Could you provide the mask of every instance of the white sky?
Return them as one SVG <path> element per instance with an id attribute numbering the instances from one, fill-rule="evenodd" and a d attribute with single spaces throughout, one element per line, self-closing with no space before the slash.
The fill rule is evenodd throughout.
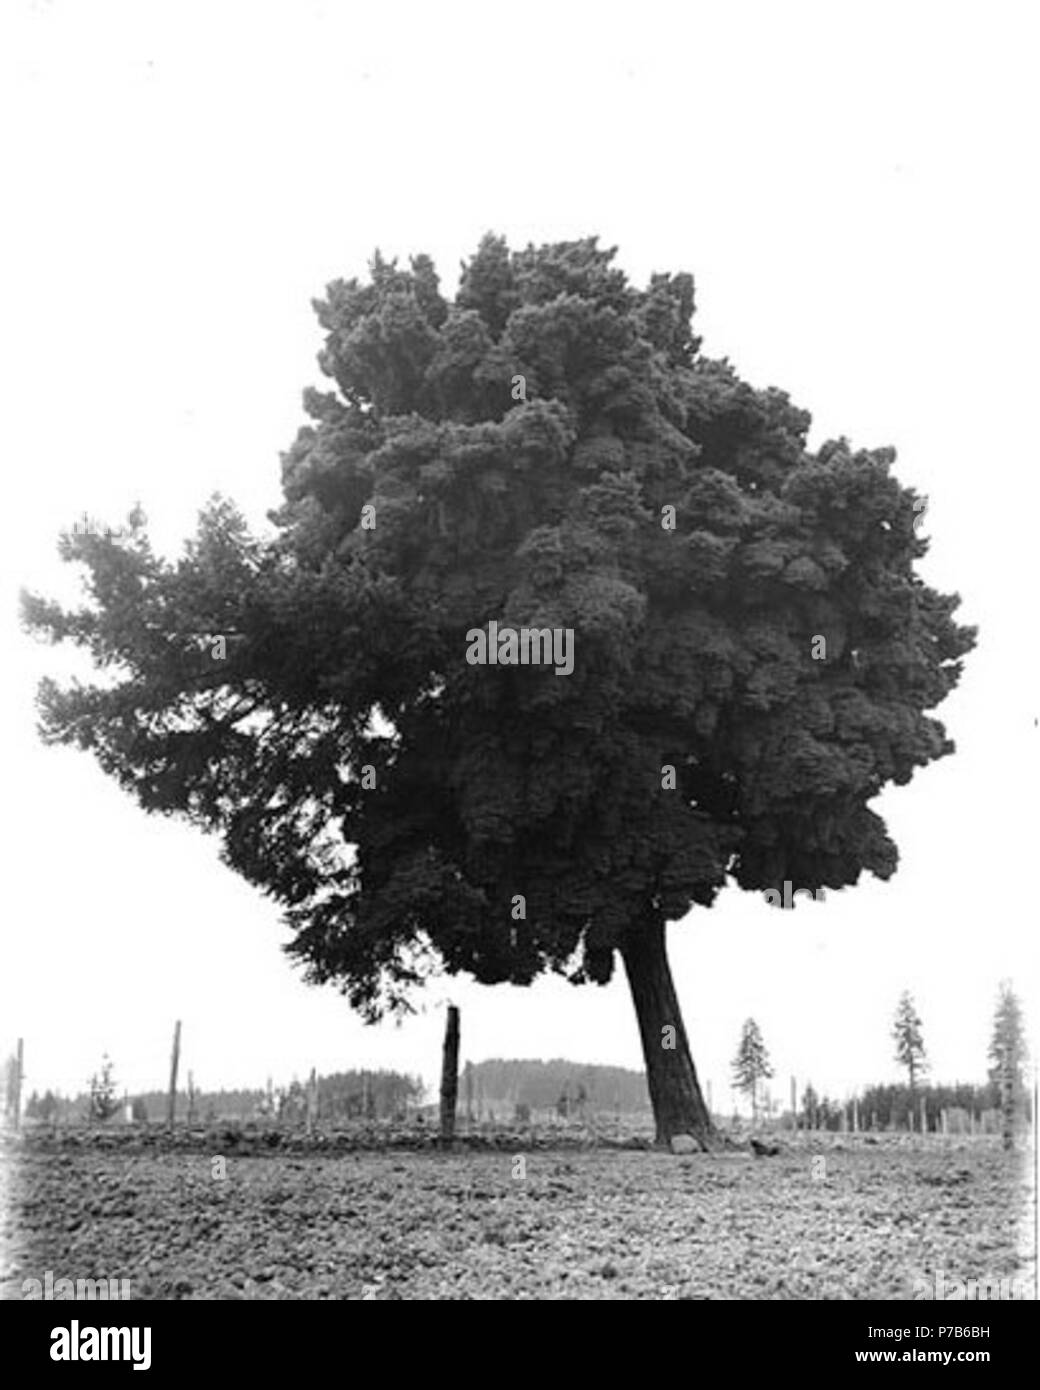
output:
<path id="1" fill-rule="evenodd" d="M 279 499 L 278 453 L 292 442 L 321 336 L 309 302 L 333 278 L 363 272 L 371 252 L 432 254 L 448 286 L 487 228 L 515 245 L 598 233 L 638 284 L 655 269 L 694 272 L 705 352 L 730 358 L 753 384 L 782 386 L 815 415 L 814 442 L 842 432 L 862 446 L 896 445 L 900 477 L 929 495 L 927 579 L 964 596 L 961 618 L 982 627 L 961 688 L 940 712 L 960 750 L 880 803 L 903 855 L 899 874 L 782 915 L 738 890 L 669 931 L 672 960 L 699 1071 L 724 1105 L 741 1021 L 758 1018 L 785 1096 L 789 1073 L 836 1094 L 896 1075 L 888 1029 L 899 991 L 914 991 L 937 1079 L 981 1078 L 998 979 L 1012 974 L 1035 1019 L 1036 687 L 1037 255 L 1035 5 L 998 3 L 519 5 L 25 3 L 9 0 L 0 17 L 0 117 L 5 205 L 0 225 L 0 431 L 13 490 L 2 552 L 4 680 L 0 684 L 5 868 L 0 956 L 0 1055 L 26 1037 L 26 1087 L 80 1089 L 106 1048 L 130 1090 L 164 1085 L 173 1018 L 184 1020 L 184 1061 L 204 1088 L 370 1065 L 436 1074 L 445 997 L 461 1003 L 464 1056 L 551 1056 L 642 1066 L 635 1021 L 621 973 L 606 991 L 548 980 L 528 990 L 440 981 L 426 992 L 427 1012 L 402 1027 L 364 1028 L 335 992 L 304 988 L 281 954 L 277 911 L 217 863 L 216 844 L 179 825 L 148 819 L 81 754 L 43 748 L 33 735 L 35 682 L 61 662 L 17 630 L 16 588 L 70 593 L 55 536 L 84 509 L 114 523 L 140 498 L 161 547 L 175 549 L 211 490 L 230 493 L 257 523 Z"/>

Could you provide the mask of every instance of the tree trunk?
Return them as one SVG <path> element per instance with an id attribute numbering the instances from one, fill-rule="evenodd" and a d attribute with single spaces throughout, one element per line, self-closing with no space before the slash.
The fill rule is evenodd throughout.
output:
<path id="1" fill-rule="evenodd" d="M 716 1136 L 700 1089 L 666 955 L 664 923 L 658 920 L 645 922 L 628 934 L 621 950 L 637 1017 L 646 1067 L 648 1087 L 655 1120 L 657 1144 L 667 1145 L 676 1134 L 690 1134 L 706 1149 L 712 1147 Z"/>
<path id="2" fill-rule="evenodd" d="M 1013 1077 L 1007 1050 L 1002 1059 L 1000 1080 L 1001 1086 L 1002 1143 L 1005 1150 L 1011 1150 L 1014 1146 L 1014 1094 Z"/>

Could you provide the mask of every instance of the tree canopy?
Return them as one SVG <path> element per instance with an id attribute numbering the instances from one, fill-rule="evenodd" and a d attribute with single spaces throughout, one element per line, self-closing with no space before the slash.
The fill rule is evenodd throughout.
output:
<path id="1" fill-rule="evenodd" d="M 314 982 L 334 982 L 369 1019 L 402 1006 L 432 967 L 526 985 L 547 969 L 579 981 L 607 982 L 626 943 L 712 903 L 722 887 L 834 889 L 895 871 L 898 854 L 871 800 L 954 747 L 930 711 L 953 688 L 974 634 L 953 620 L 958 598 L 933 591 L 913 571 L 928 542 L 917 534 L 916 494 L 893 476 L 894 450 L 854 448 L 845 438 L 808 448 L 809 415 L 779 390 L 750 387 L 728 362 L 706 358 L 692 329 L 694 286 L 689 274 L 656 274 L 638 290 L 594 238 L 515 250 L 490 234 L 464 267 L 454 299 L 444 297 L 431 259 L 372 260 L 368 279 L 335 281 L 315 307 L 325 340 L 318 360 L 331 388 L 304 392 L 308 420 L 282 459 L 283 496 L 273 541 L 255 537 L 231 502 L 215 498 L 176 564 L 155 556 L 139 511 L 122 534 L 65 533 L 62 554 L 86 567 L 88 602 L 72 612 L 32 595 L 23 610 L 32 630 L 86 647 L 106 679 L 41 690 L 43 737 L 87 749 L 148 811 L 179 814 L 220 835 L 225 862 L 280 904 L 295 935 L 287 948 Z M 467 633 L 490 624 L 574 632 L 574 668 L 469 664 Z"/>
<path id="2" fill-rule="evenodd" d="M 1028 1057 L 1028 1047 L 1021 1004 L 1010 980 L 1001 980 L 999 988 L 988 1055 L 990 1063 L 989 1078 L 994 1087 L 1009 1082 L 1016 1093 L 1024 1084 L 1023 1069 Z"/>

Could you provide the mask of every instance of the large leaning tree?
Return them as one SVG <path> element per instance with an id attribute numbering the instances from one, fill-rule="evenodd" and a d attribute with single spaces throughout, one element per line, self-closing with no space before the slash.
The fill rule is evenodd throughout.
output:
<path id="1" fill-rule="evenodd" d="M 375 256 L 368 280 L 335 281 L 315 307 L 325 338 L 319 361 L 331 389 L 304 393 L 309 419 L 282 460 L 283 499 L 274 540 L 256 538 L 230 503 L 214 499 L 176 565 L 155 556 L 138 512 L 123 534 L 64 533 L 62 555 L 85 566 L 86 602 L 75 611 L 26 595 L 23 612 L 30 630 L 86 647 L 102 675 L 97 684 L 41 687 L 43 737 L 87 749 L 149 812 L 176 813 L 221 836 L 224 861 L 280 904 L 294 935 L 287 949 L 314 983 L 335 983 L 368 1020 L 401 1007 L 431 967 L 524 986 L 546 971 L 604 984 L 622 961 L 636 1009 L 659 1142 L 686 1131 L 710 1147 L 713 1137 L 666 958 L 665 925 L 711 906 L 728 881 L 749 890 L 838 888 L 895 871 L 898 853 L 870 801 L 954 747 L 929 711 L 953 688 L 974 633 L 952 619 L 959 599 L 932 591 L 915 574 L 921 501 L 892 476 L 893 450 L 855 450 L 844 438 L 808 449 L 809 416 L 780 391 L 752 389 L 727 362 L 705 358 L 691 329 L 695 293 L 690 275 L 659 274 L 636 290 L 593 238 L 514 251 L 490 235 L 463 269 L 455 300 L 445 299 L 428 256 L 405 268 Z M 498 627 L 573 630 L 573 672 L 543 664 L 470 664 L 471 631 Z"/>

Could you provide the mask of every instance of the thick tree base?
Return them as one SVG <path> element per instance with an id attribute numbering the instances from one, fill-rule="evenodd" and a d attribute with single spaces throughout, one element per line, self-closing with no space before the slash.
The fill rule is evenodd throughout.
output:
<path id="1" fill-rule="evenodd" d="M 621 950 L 637 1016 L 656 1128 L 656 1145 L 670 1148 L 672 1137 L 688 1134 L 705 1153 L 727 1148 L 726 1140 L 715 1129 L 701 1093 L 667 959 L 665 947 L 665 927 L 663 922 L 654 918 L 638 924 L 627 936 Z"/>

